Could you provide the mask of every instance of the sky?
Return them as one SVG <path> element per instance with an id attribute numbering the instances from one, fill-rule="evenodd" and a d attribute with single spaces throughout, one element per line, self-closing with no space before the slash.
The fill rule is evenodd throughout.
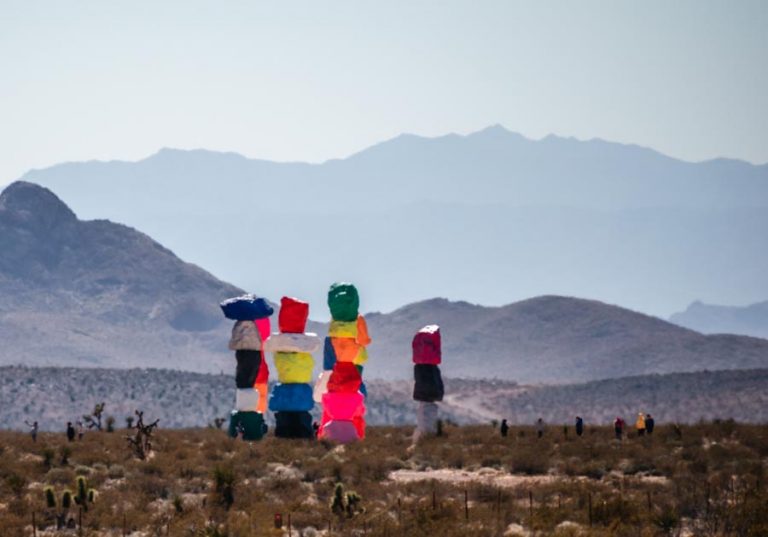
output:
<path id="1" fill-rule="evenodd" d="M 31 168 L 43 168 L 66 160 L 139 160 L 164 147 L 234 151 L 253 158 L 316 162 L 343 157 L 404 132 L 436 137 L 450 132 L 467 133 L 497 123 L 533 139 L 552 133 L 584 139 L 598 138 L 647 146 L 682 159 L 695 161 L 725 156 L 764 164 L 768 157 L 768 1 L 676 1 L 622 2 L 404 1 L 264 2 L 138 1 L 132 2 L 0 0 L 0 184 L 10 183 Z"/>

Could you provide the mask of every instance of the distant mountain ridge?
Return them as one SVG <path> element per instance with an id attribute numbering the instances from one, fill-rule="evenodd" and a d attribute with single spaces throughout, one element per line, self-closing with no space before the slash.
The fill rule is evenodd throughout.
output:
<path id="1" fill-rule="evenodd" d="M 69 163 L 27 173 L 23 178 L 55 189 L 85 218 L 108 218 L 140 228 L 179 254 L 243 288 L 259 288 L 267 295 L 296 294 L 320 304 L 327 283 L 344 278 L 371 290 L 362 298 L 367 309 L 391 311 L 405 303 L 439 295 L 498 305 L 537 295 L 587 296 L 665 317 L 700 295 L 740 303 L 756 296 L 768 296 L 768 253 L 764 231 L 768 226 L 768 166 L 723 159 L 697 163 L 683 162 L 645 148 L 597 140 L 581 141 L 553 136 L 535 141 L 496 126 L 466 136 L 448 135 L 436 138 L 402 135 L 345 158 L 319 164 L 281 163 L 249 159 L 236 154 L 165 149 L 141 161 Z M 730 275 L 728 288 L 721 286 L 723 273 Z"/>
<path id="2" fill-rule="evenodd" d="M 746 335 L 768 339 L 768 301 L 760 302 L 741 307 L 737 306 L 725 306 L 705 304 L 699 301 L 691 303 L 685 311 L 673 314 L 670 318 L 671 322 L 706 334 L 727 333 Z"/>

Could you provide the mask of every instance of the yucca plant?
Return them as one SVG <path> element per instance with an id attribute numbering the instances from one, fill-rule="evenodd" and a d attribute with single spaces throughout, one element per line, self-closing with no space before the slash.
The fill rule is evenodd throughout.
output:
<path id="1" fill-rule="evenodd" d="M 87 512 L 89 504 L 94 504 L 97 495 L 96 490 L 92 488 L 88 488 L 87 479 L 83 476 L 77 476 L 77 488 L 74 500 L 77 505 L 83 508 Z"/>
<path id="2" fill-rule="evenodd" d="M 72 492 L 68 490 L 62 491 L 60 502 L 57 502 L 56 493 L 53 487 L 48 486 L 44 488 L 44 494 L 46 507 L 51 510 L 56 521 L 57 529 L 61 529 L 65 525 L 68 512 L 72 505 Z"/>
<path id="3" fill-rule="evenodd" d="M 58 530 L 65 526 L 69 510 L 73 507 L 73 503 L 84 509 L 82 511 L 87 511 L 90 505 L 94 504 L 98 494 L 96 490 L 92 488 L 88 488 L 87 480 L 83 476 L 79 476 L 76 481 L 76 489 L 74 493 L 70 489 L 65 489 L 61 494 L 60 500 L 57 505 L 56 494 L 54 488 L 50 486 L 44 487 L 44 495 L 47 508 L 53 510 Z"/>
<path id="4" fill-rule="evenodd" d="M 330 502 L 329 509 L 330 507 L 331 512 L 341 518 L 346 511 L 346 498 L 344 492 L 344 487 L 342 483 L 337 483 L 334 489 L 334 493 Z"/>
<path id="5" fill-rule="evenodd" d="M 56 509 L 57 503 L 54 489 L 50 486 L 44 488 L 44 493 L 46 502 L 46 506 L 50 509 Z"/>
<path id="6" fill-rule="evenodd" d="M 218 503 L 222 504 L 228 511 L 234 502 L 234 490 L 236 482 L 236 477 L 232 468 L 216 466 L 212 473 L 214 485 L 214 489 L 217 496 Z"/>

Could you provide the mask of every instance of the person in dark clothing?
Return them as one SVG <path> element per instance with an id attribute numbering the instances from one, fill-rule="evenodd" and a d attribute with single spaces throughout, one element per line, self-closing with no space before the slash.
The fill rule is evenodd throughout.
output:
<path id="1" fill-rule="evenodd" d="M 500 432 L 502 437 L 507 437 L 509 428 L 506 419 L 503 419 L 500 426 Z"/>
<path id="2" fill-rule="evenodd" d="M 74 427 L 71 422 L 67 422 L 67 424 L 66 435 L 69 442 L 70 442 L 74 441 L 76 434 L 75 428 Z"/>
<path id="3" fill-rule="evenodd" d="M 583 420 L 580 416 L 576 416 L 575 427 L 577 436 L 582 436 L 583 432 Z"/>
<path id="4" fill-rule="evenodd" d="M 654 420 L 651 414 L 647 414 L 645 420 L 646 432 L 649 436 L 650 435 L 654 432 L 653 431 L 655 424 Z"/>
<path id="5" fill-rule="evenodd" d="M 614 427 L 616 440 L 617 440 L 621 441 L 622 439 L 624 426 L 624 420 L 618 416 L 614 422 Z"/>
<path id="6" fill-rule="evenodd" d="M 544 423 L 542 418 L 538 418 L 537 423 L 537 436 L 539 439 L 543 437 L 544 431 Z"/>

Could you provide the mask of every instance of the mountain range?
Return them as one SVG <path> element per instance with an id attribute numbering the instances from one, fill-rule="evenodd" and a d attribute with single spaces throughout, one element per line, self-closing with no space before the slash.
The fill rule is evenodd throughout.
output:
<path id="1" fill-rule="evenodd" d="M 261 289 L 266 296 L 297 295 L 321 304 L 327 283 L 338 280 L 353 280 L 366 290 L 362 298 L 366 310 L 391 311 L 406 303 L 440 296 L 496 306 L 539 295 L 585 296 L 665 317 L 699 297 L 711 302 L 744 303 L 768 295 L 768 210 L 768 166 L 723 159 L 694 163 L 680 161 L 646 148 L 597 140 L 582 141 L 552 136 L 534 142 L 497 125 L 466 136 L 448 135 L 436 138 L 402 135 L 345 158 L 317 164 L 281 163 L 249 159 L 237 154 L 167 149 L 138 162 L 117 161 L 68 163 L 29 172 L 22 178 L 54 189 L 85 219 L 108 218 L 141 229 L 182 257 L 245 289 Z"/>
<path id="2" fill-rule="evenodd" d="M 726 306 L 706 304 L 696 301 L 689 305 L 685 311 L 673 314 L 670 318 L 670 322 L 707 334 L 721 334 L 726 333 L 746 335 L 768 339 L 768 301 L 759 302 L 746 306 Z"/>
<path id="3" fill-rule="evenodd" d="M 220 313 L 217 302 L 243 291 L 182 260 L 141 232 L 109 221 L 82 221 L 50 190 L 30 183 L 16 182 L 0 193 L 0 330 L 0 365 L 76 366 L 124 368 L 153 367 L 202 372 L 234 372 L 234 362 L 226 348 L 230 324 Z M 447 376 L 503 379 L 524 383 L 580 382 L 622 376 L 718 369 L 768 368 L 768 340 L 732 335 L 706 336 L 653 317 L 596 301 L 560 296 L 542 296 L 499 307 L 488 307 L 436 298 L 404 306 L 388 314 L 373 313 L 366 315 L 374 342 L 370 348 L 371 361 L 366 365 L 366 378 L 409 379 L 412 373 L 410 346 L 412 335 L 423 325 L 436 323 L 442 326 L 445 359 L 442 369 Z M 312 321 L 308 328 L 320 334 L 327 334 L 327 325 Z M 312 303 L 315 312 L 325 304 Z"/>

